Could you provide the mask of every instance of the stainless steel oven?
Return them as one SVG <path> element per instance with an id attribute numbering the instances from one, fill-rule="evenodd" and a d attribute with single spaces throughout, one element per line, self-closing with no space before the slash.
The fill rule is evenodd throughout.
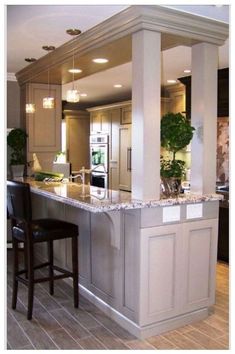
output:
<path id="1" fill-rule="evenodd" d="M 108 188 L 108 152 L 109 148 L 108 141 L 108 135 L 106 134 L 95 134 L 90 136 L 90 168 L 92 169 L 91 178 L 91 185 L 97 186 L 99 187 Z"/>

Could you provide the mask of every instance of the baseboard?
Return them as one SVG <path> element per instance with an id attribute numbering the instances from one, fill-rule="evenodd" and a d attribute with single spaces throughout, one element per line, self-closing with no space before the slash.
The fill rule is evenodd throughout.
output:
<path id="1" fill-rule="evenodd" d="M 169 319 L 157 322 L 150 325 L 145 326 L 141 327 L 129 319 L 106 303 L 83 286 L 79 283 L 79 291 L 81 295 L 82 295 L 101 310 L 110 318 L 116 322 L 122 327 L 141 340 L 151 336 L 158 335 L 165 332 L 190 324 L 190 323 L 202 320 L 208 317 L 208 308 L 205 308 L 198 310 Z M 72 279 L 66 279 L 65 281 L 72 286 Z"/>

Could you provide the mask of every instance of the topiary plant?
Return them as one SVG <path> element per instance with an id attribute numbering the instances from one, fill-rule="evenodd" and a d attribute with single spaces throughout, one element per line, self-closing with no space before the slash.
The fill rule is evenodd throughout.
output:
<path id="1" fill-rule="evenodd" d="M 161 124 L 161 146 L 173 153 L 173 160 L 175 160 L 175 156 L 176 152 L 182 149 L 188 145 L 192 139 L 195 128 L 191 126 L 189 122 L 186 117 L 185 117 L 180 113 L 167 113 L 162 117 Z"/>
<path id="2" fill-rule="evenodd" d="M 16 129 L 11 130 L 7 137 L 7 143 L 8 145 L 11 149 L 11 153 L 10 165 L 21 165 L 26 163 L 25 150 L 27 139 L 27 135 L 25 131 L 19 128 L 14 128 Z"/>
<path id="3" fill-rule="evenodd" d="M 188 145 L 192 139 L 195 128 L 191 126 L 189 120 L 180 113 L 167 113 L 162 117 L 161 124 L 161 146 L 167 150 L 172 153 L 172 159 L 167 160 L 161 157 L 161 168 L 160 173 L 164 188 L 164 194 L 171 196 L 177 195 L 180 191 L 181 185 L 181 180 L 185 172 L 185 162 L 181 160 L 175 159 L 176 152 L 182 149 Z"/>

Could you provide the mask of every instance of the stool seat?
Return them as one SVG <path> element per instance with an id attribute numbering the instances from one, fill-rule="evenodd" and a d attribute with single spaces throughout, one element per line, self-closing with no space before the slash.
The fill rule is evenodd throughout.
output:
<path id="1" fill-rule="evenodd" d="M 47 218 L 49 219 L 44 219 L 32 220 L 30 224 L 31 228 L 33 242 L 40 242 L 53 240 L 64 239 L 68 234 L 68 237 L 76 237 L 78 233 L 77 225 L 56 219 L 51 219 Z M 25 242 L 25 227 L 24 223 L 20 223 L 13 227 L 12 231 L 15 238 L 21 242 Z"/>
<path id="2" fill-rule="evenodd" d="M 12 181 L 7 181 L 7 205 L 8 215 L 11 219 L 12 231 L 13 259 L 13 280 L 12 303 L 12 308 L 16 310 L 18 286 L 19 281 L 28 287 L 28 300 L 27 319 L 32 319 L 35 284 L 47 281 L 49 282 L 49 291 L 52 296 L 54 293 L 54 280 L 64 279 L 69 277 L 73 278 L 74 307 L 77 308 L 79 302 L 78 279 L 78 234 L 79 236 L 78 226 L 72 223 L 52 218 L 40 219 L 32 219 L 32 211 L 30 185 L 28 183 Z M 53 248 L 53 240 L 67 239 L 71 238 L 72 256 L 72 272 L 54 265 Z M 48 261 L 35 266 L 34 249 L 35 243 L 46 242 L 48 254 Z M 24 264 L 25 268 L 20 270 L 19 267 L 18 246 L 20 242 L 24 244 Z M 41 278 L 35 278 L 35 270 L 48 266 L 48 275 Z M 25 274 L 25 278 L 21 277 Z"/>

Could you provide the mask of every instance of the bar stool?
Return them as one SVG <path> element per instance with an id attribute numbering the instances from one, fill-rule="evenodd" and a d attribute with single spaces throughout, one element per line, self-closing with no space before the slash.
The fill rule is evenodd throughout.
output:
<path id="1" fill-rule="evenodd" d="M 34 284 L 42 282 L 49 281 L 49 291 L 52 296 L 54 292 L 54 280 L 73 277 L 74 307 L 77 308 L 79 303 L 78 280 L 78 226 L 71 223 L 55 219 L 42 219 L 32 220 L 32 211 L 30 187 L 28 183 L 12 181 L 7 181 L 7 206 L 12 225 L 13 257 L 13 281 L 12 308 L 15 309 L 17 301 L 18 282 L 20 281 L 28 287 L 28 301 L 27 320 L 32 319 L 34 291 Z M 72 272 L 53 265 L 53 241 L 67 238 L 72 238 Z M 34 266 L 34 243 L 47 242 L 48 250 L 48 262 Z M 18 244 L 24 242 L 25 269 L 19 270 Z M 35 278 L 34 270 L 49 266 L 49 277 Z M 55 276 L 54 269 L 61 274 Z M 25 279 L 20 275 L 25 274 Z"/>

